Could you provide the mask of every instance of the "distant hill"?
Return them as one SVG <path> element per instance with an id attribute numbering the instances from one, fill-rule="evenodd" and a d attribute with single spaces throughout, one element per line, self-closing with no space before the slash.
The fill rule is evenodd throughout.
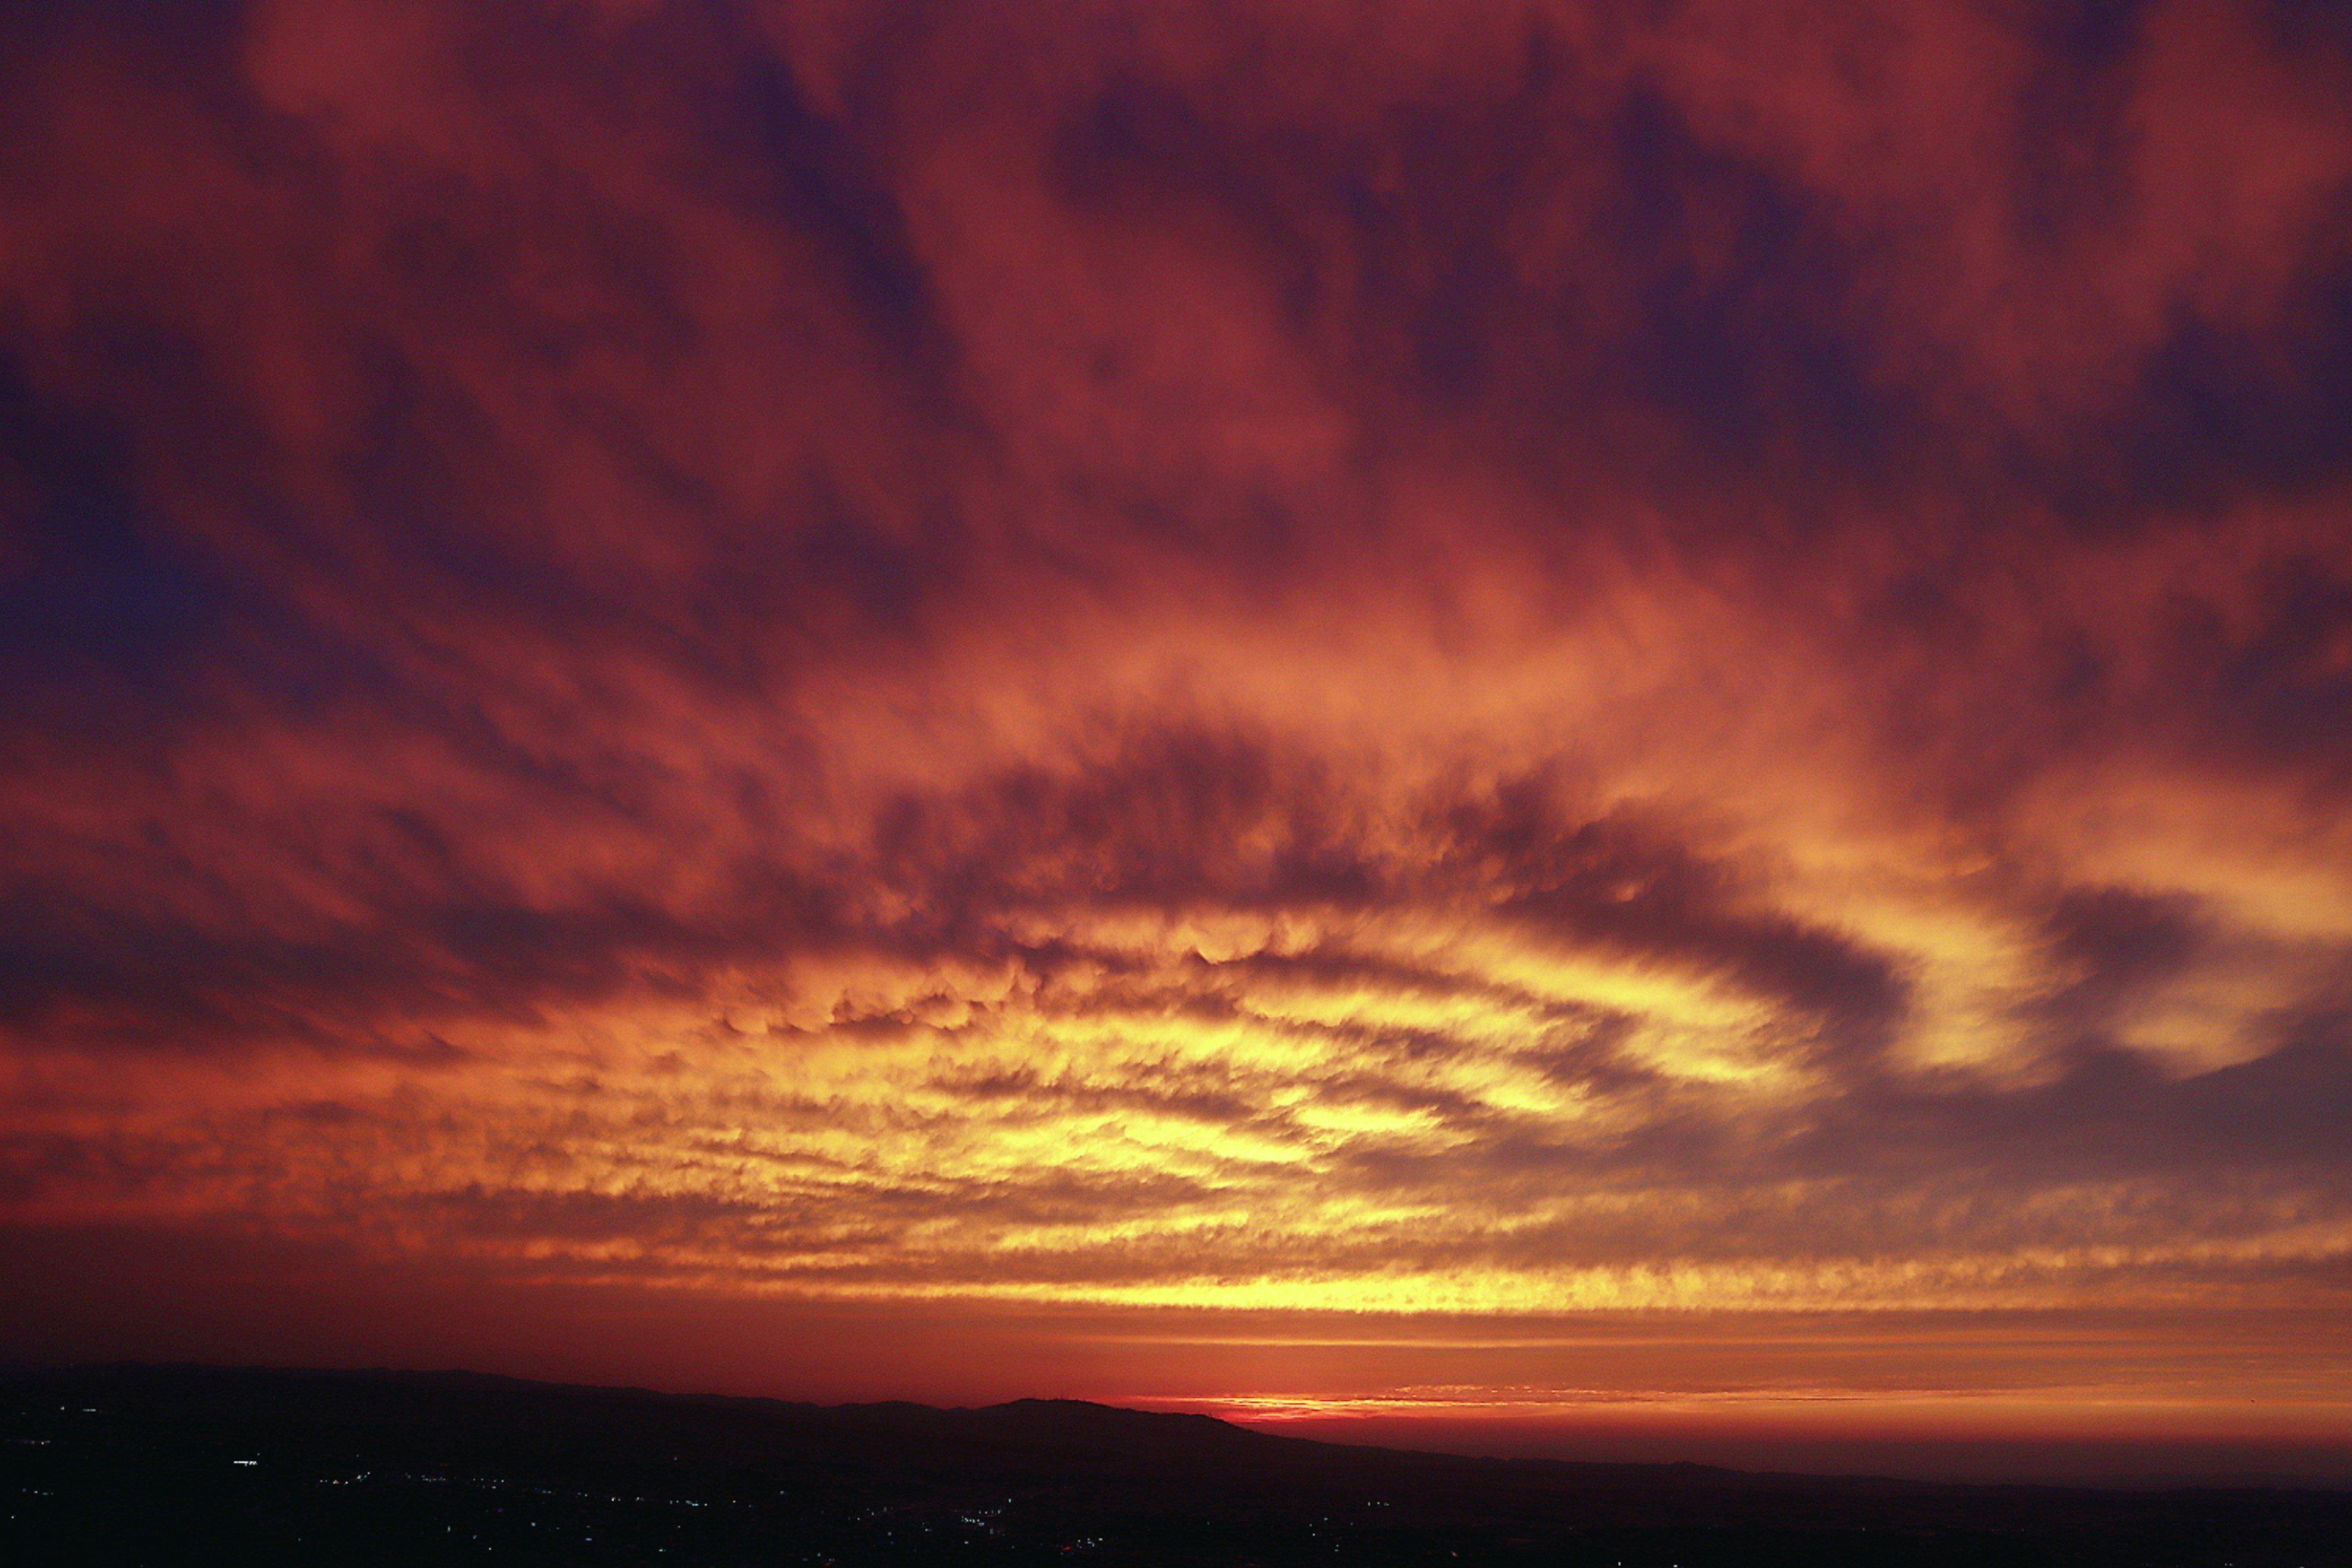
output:
<path id="1" fill-rule="evenodd" d="M 1638 1568 L 1864 1564 L 2113 1564 L 2119 1568 L 2352 1568 L 2352 1494 L 2277 1489 L 2186 1489 L 2150 1493 L 1755 1474 L 1689 1465 L 1640 1466 L 1474 1458 L 1333 1444 L 1255 1432 L 1210 1418 L 1039 1399 L 965 1410 L 899 1403 L 838 1406 L 530 1383 L 468 1373 L 311 1372 L 121 1365 L 17 1375 L 0 1382 L 0 1560 L 16 1564 L 391 1563 L 1003 1564 L 1585 1563 Z"/>

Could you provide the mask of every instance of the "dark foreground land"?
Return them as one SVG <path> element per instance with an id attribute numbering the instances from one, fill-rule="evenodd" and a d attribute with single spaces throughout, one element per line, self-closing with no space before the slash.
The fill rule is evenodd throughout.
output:
<path id="1" fill-rule="evenodd" d="M 2204 1568 L 2333 1568 L 2352 1563 L 2352 1493 L 2255 1489 L 2122 1492 L 1752 1475 L 1689 1466 L 1603 1466 L 1466 1458 L 1285 1439 L 1198 1417 L 1044 1401 L 949 1411 L 907 1405 L 831 1407 L 525 1384 L 465 1374 L 335 1373 L 110 1367 L 0 1380 L 0 1563 L 14 1564 L 1221 1564 L 1559 1563 L 1640 1568 L 2193 1564 Z"/>

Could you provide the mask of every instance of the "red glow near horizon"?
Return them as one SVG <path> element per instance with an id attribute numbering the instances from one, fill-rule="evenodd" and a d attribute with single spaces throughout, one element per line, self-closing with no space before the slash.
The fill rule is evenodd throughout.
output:
<path id="1" fill-rule="evenodd" d="M 0 1325 L 26 1355 L 427 1364 L 829 1398 L 1078 1395 L 1461 1443 L 1769 1457 L 1772 1443 L 2172 1444 L 2352 1474 L 2352 39 L 2320 15 L 2247 2 L 2098 7 L 1270 4 L 985 7 L 258 3 L 142 11 L 70 4 L 0 25 L 0 518 L 8 715 L 0 720 Z"/>

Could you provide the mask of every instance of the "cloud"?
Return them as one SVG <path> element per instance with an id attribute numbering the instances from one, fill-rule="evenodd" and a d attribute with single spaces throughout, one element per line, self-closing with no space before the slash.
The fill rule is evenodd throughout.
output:
<path id="1" fill-rule="evenodd" d="M 503 12 L 317 3 L 145 10 L 77 5 L 12 24 L 0 261 L 0 670 L 20 700 L 0 729 L 0 1201 L 16 1226 L 208 1226 L 532 1277 L 736 1289 L 1381 1309 L 2332 1300 L 2352 1232 L 2343 1159 L 2352 584 L 2340 421 L 2352 360 L 2343 38 L 2299 15 L 2202 3 L 2051 13 L 1906 4 L 1822 21 L 1776 7 L 1085 5 L 1045 18 L 897 6 L 551 5 Z"/>

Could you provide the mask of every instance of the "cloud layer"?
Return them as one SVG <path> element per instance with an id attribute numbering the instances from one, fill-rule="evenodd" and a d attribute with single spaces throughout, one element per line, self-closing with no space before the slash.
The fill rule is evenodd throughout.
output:
<path id="1" fill-rule="evenodd" d="M 289 5 L 66 6 L 9 22 L 0 207 L 0 658 L 10 700 L 0 736 L 0 1210 L 20 1237 L 90 1226 L 224 1228 L 540 1279 L 807 1295 L 1393 1311 L 2342 1306 L 2352 1242 L 2352 40 L 2323 7 L 2205 5 L 1622 5 L 747 6 L 617 1 L 499 8 L 308 0 Z"/>

